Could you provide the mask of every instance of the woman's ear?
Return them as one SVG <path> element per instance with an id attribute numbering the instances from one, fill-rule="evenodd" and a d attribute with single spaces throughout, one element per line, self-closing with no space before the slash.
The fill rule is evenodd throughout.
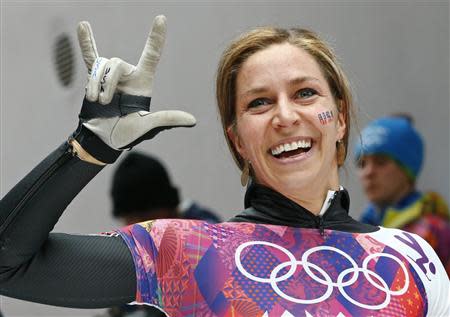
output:
<path id="1" fill-rule="evenodd" d="M 346 128 L 346 121 L 345 116 L 342 112 L 338 112 L 337 129 L 337 141 L 340 140 L 342 140 L 346 134 L 347 129 Z"/>
<path id="2" fill-rule="evenodd" d="M 238 134 L 237 131 L 236 127 L 232 125 L 233 126 L 229 126 L 226 131 L 227 131 L 228 138 L 230 139 L 233 145 L 236 150 L 241 156 L 244 160 L 246 158 L 245 151 L 244 147 Z"/>

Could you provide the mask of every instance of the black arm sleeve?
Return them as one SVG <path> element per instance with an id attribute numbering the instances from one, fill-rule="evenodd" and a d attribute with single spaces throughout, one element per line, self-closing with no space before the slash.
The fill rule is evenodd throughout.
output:
<path id="1" fill-rule="evenodd" d="M 69 145 L 65 143 L 47 157 L 13 188 L 0 202 L 0 294 L 11 297 L 52 305 L 81 308 L 99 308 L 131 302 L 135 299 L 136 278 L 133 259 L 125 243 L 120 236 L 76 235 L 50 233 L 61 214 L 72 200 L 103 167 L 82 161 L 71 154 Z"/>

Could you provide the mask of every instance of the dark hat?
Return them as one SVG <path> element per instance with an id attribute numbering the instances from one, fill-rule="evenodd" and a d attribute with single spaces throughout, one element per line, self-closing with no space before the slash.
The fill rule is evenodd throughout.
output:
<path id="1" fill-rule="evenodd" d="M 131 213 L 150 212 L 154 209 L 163 208 L 176 208 L 179 203 L 178 189 L 172 185 L 167 171 L 161 162 L 154 157 L 137 152 L 131 152 L 122 160 L 114 172 L 111 190 L 111 195 L 113 203 L 113 216 L 120 217 Z"/>

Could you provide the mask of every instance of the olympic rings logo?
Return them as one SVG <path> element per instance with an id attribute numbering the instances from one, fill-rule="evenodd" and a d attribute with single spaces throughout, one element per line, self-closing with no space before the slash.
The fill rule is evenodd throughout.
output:
<path id="1" fill-rule="evenodd" d="M 295 303 L 304 304 L 314 304 L 322 302 L 329 298 L 333 291 L 334 287 L 337 287 L 342 296 L 354 305 L 367 309 L 374 310 L 379 310 L 388 306 L 392 296 L 398 296 L 404 294 L 407 290 L 410 284 L 408 271 L 402 261 L 393 255 L 385 253 L 375 253 L 368 256 L 364 259 L 361 267 L 345 252 L 334 247 L 328 246 L 318 246 L 305 251 L 300 261 L 288 250 L 278 245 L 264 241 L 251 241 L 242 244 L 236 249 L 235 258 L 236 267 L 244 276 L 253 281 L 263 283 L 270 284 L 272 288 L 278 295 L 287 300 Z M 268 246 L 282 251 L 290 260 L 277 265 L 271 272 L 269 278 L 255 276 L 248 272 L 243 266 L 241 260 L 241 253 L 246 248 L 253 245 Z M 321 297 L 313 299 L 301 299 L 293 297 L 285 293 L 278 287 L 278 283 L 286 280 L 293 276 L 297 269 L 297 265 L 302 265 L 307 275 L 320 284 L 328 286 L 325 292 Z M 380 257 L 387 257 L 397 262 L 403 271 L 405 278 L 405 283 L 401 289 L 395 291 L 391 290 L 382 276 L 368 269 L 369 262 Z M 314 253 L 325 250 L 336 252 L 344 257 L 351 263 L 352 267 L 344 270 L 339 274 L 335 283 L 329 274 L 323 269 L 317 265 L 308 261 L 309 256 Z M 353 298 L 345 291 L 345 287 L 352 285 L 357 281 L 360 273 L 362 273 L 372 286 L 386 294 L 385 300 L 380 304 L 370 305 L 359 302 Z M 286 267 L 289 267 L 288 272 L 278 277 L 279 272 Z M 344 282 L 344 278 L 351 273 L 351 278 Z M 311 269 L 316 270 L 321 276 L 316 275 Z M 378 280 L 378 284 L 374 279 Z"/>

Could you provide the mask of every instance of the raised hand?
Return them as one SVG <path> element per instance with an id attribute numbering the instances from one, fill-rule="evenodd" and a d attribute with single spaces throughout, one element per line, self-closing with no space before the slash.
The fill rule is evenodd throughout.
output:
<path id="1" fill-rule="evenodd" d="M 195 125 L 195 118 L 189 113 L 174 110 L 168 111 L 150 112 L 150 102 L 155 71 L 160 58 L 166 35 L 166 18 L 161 15 L 155 18 L 144 48 L 140 58 L 136 66 L 117 58 L 110 59 L 99 56 L 92 30 L 89 23 L 85 21 L 79 23 L 77 32 L 82 55 L 88 70 L 89 75 L 86 90 L 86 97 L 80 115 L 80 125 L 74 137 L 90 154 L 101 161 L 108 163 L 115 160 L 104 155 L 103 150 L 96 154 L 95 144 L 87 144 L 85 137 L 77 137 L 77 133 L 85 127 L 101 139 L 106 145 L 115 150 L 121 150 L 129 148 L 146 139 L 150 139 L 162 130 L 177 127 L 190 127 Z"/>

